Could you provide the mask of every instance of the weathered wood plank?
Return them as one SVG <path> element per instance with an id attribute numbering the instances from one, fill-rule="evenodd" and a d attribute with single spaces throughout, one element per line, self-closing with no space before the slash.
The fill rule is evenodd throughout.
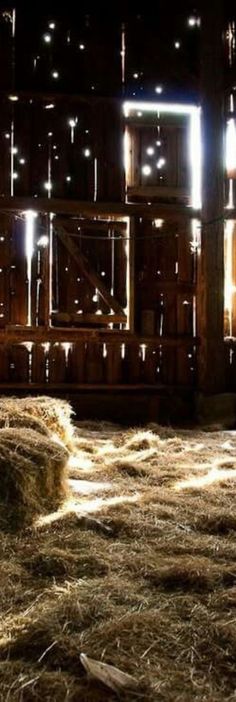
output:
<path id="1" fill-rule="evenodd" d="M 75 200 L 68 200 L 57 198 L 48 199 L 39 197 L 37 199 L 32 197 L 18 197 L 10 198 L 4 197 L 0 199 L 0 210 L 16 212 L 31 209 L 42 213 L 53 212 L 57 214 L 67 214 L 76 215 L 84 217 L 97 216 L 125 216 L 143 216 L 173 220 L 173 219 L 201 219 L 201 212 L 185 205 L 169 204 L 133 204 L 112 202 L 108 203 L 102 202 L 91 202 Z M 229 216 L 226 210 L 225 217 Z M 232 212 L 231 216 L 234 217 Z"/>
<path id="2" fill-rule="evenodd" d="M 202 103 L 202 136 L 204 147 L 202 201 L 202 216 L 205 223 L 202 229 L 201 244 L 201 255 L 198 282 L 198 333 L 201 339 L 201 351 L 199 355 L 199 388 L 206 392 L 218 392 L 224 389 L 224 356 L 223 333 L 224 303 L 223 295 L 224 285 L 224 167 L 223 142 L 224 121 L 223 116 L 223 44 L 222 40 L 223 26 L 223 5 L 222 0 L 216 0 L 214 4 L 214 11 L 210 3 L 204 3 L 202 9 L 202 70 L 201 81 Z"/>

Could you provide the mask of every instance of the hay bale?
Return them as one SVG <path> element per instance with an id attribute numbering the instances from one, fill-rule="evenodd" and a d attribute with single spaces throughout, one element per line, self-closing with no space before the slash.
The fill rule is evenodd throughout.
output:
<path id="1" fill-rule="evenodd" d="M 0 402 L 0 429 L 5 428 L 14 428 L 18 429 L 20 428 L 33 430 L 46 437 L 50 437 L 50 433 L 44 422 L 38 417 L 34 417 L 27 413 L 21 410 L 21 408 L 17 406 L 13 409 L 12 405 L 11 407 L 4 406 L 3 408 Z"/>
<path id="2" fill-rule="evenodd" d="M 67 493 L 66 488 L 65 474 L 68 457 L 68 453 L 65 448 L 32 430 L 19 428 L 14 430 L 10 429 L 0 429 L 0 525 L 11 527 L 20 527 L 32 523 L 34 516 L 56 510 L 65 498 Z"/>
<path id="3" fill-rule="evenodd" d="M 50 433 L 56 435 L 67 447 L 72 447 L 74 430 L 71 420 L 73 412 L 71 406 L 67 401 L 45 396 L 30 397 L 30 396 L 25 398 L 8 397 L 0 398 L 0 412 L 4 412 L 6 411 L 12 415 L 15 413 L 22 414 L 26 414 L 39 420 L 44 424 Z"/>

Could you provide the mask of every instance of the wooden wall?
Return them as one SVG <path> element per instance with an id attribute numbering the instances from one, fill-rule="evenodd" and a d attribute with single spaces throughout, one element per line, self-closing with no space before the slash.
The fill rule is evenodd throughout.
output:
<path id="1" fill-rule="evenodd" d="M 192 246 L 191 225 L 185 222 L 184 226 L 178 221 L 162 222 L 148 218 L 132 217 L 129 226 L 125 218 L 114 219 L 55 216 L 53 220 L 52 245 L 52 277 L 49 264 L 50 245 L 40 246 L 40 239 L 49 233 L 47 215 L 39 215 L 35 221 L 34 242 L 30 283 L 26 257 L 26 222 L 23 213 L 1 214 L 0 229 L 1 264 L 0 279 L 0 369 L 0 381 L 3 387 L 98 386 L 174 386 L 193 387 L 196 381 L 197 346 L 195 312 L 196 251 Z M 31 287 L 31 317 L 29 321 L 29 283 Z M 50 286 L 52 290 L 52 310 L 50 306 Z"/>
<path id="2" fill-rule="evenodd" d="M 87 200 L 119 201 L 123 199 L 124 189 L 123 143 L 122 111 L 120 103 L 113 100 L 106 101 L 102 99 L 84 100 L 63 97 L 21 94 L 16 102 L 12 101 L 7 93 L 0 99 L 0 197 L 11 195 L 11 149 L 14 149 L 14 196 L 45 197 L 49 195 L 60 198 Z M 46 190 L 49 179 L 51 183 L 51 190 Z M 73 120 L 75 124 L 74 129 L 70 126 Z"/>

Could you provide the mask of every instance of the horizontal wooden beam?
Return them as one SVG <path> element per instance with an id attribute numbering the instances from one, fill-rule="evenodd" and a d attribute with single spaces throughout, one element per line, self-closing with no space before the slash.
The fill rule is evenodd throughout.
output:
<path id="1" fill-rule="evenodd" d="M 103 314 L 81 314 L 62 312 L 55 312 L 51 314 L 51 319 L 55 322 L 63 323 L 68 324 L 72 323 L 77 325 L 82 324 L 92 324 L 104 326 L 111 323 L 116 324 L 125 324 L 127 321 L 127 317 L 123 314 L 124 315 L 114 314 L 109 315 Z"/>
<path id="2" fill-rule="evenodd" d="M 127 223 L 123 221 L 116 220 L 111 222 L 106 220 L 98 219 L 96 220 L 87 218 L 75 217 L 69 220 L 62 217 L 57 217 L 56 220 L 54 218 L 54 226 L 58 226 L 56 225 L 59 224 L 59 226 L 68 227 L 68 225 L 73 225 L 82 229 L 90 230 L 94 233 L 102 231 L 103 232 L 108 232 L 112 230 L 120 232 L 126 232 L 127 227 Z M 70 233 L 74 233 L 72 229 Z M 79 232 L 76 232 L 78 235 L 79 237 Z"/>
<path id="3" fill-rule="evenodd" d="M 127 330 L 107 330 L 103 331 L 92 329 L 56 328 L 8 326 L 5 330 L 0 329 L 0 343 L 7 345 L 28 342 L 39 343 L 61 343 L 65 342 L 76 343 L 87 341 L 116 344 L 124 343 L 129 344 L 139 343 L 154 346 L 162 346 L 176 347 L 197 346 L 199 343 L 199 338 L 185 335 L 174 336 L 174 337 L 138 335 L 132 334 Z"/>
<path id="4" fill-rule="evenodd" d="M 93 217 L 97 216 L 110 217 L 120 217 L 139 216 L 151 218 L 176 219 L 181 219 L 185 218 L 188 220 L 201 218 L 200 212 L 188 206 L 176 204 L 167 204 L 157 203 L 149 205 L 145 203 L 111 203 L 82 201 L 54 198 L 12 197 L 13 198 L 2 197 L 0 200 L 0 211 L 13 213 L 28 210 L 34 210 L 43 213 L 49 213 L 73 215 L 84 217 Z M 227 209 L 227 217 L 229 212 Z"/>
<path id="5" fill-rule="evenodd" d="M 129 392 L 146 393 L 153 393 L 151 394 L 163 393 L 170 395 L 175 391 L 180 393 L 182 389 L 185 394 L 189 391 L 192 393 L 194 392 L 193 386 L 167 385 L 158 383 L 154 385 L 154 384 L 113 384 L 97 383 L 99 384 L 89 383 L 84 384 L 70 383 L 8 383 L 0 383 L 0 391 L 4 392 L 9 391 L 12 393 L 19 391 L 28 391 L 26 393 L 42 391 L 45 393 L 60 392 L 71 394 L 78 392 L 104 392 L 123 392 L 128 394 Z"/>
<path id="6" fill-rule="evenodd" d="M 170 200 L 172 199 L 173 203 L 182 204 L 188 206 L 190 198 L 190 189 L 178 187 L 162 186 L 136 185 L 138 186 L 128 186 L 127 191 L 128 197 L 133 198 L 131 197 L 150 198 L 148 199 L 157 198 Z"/>

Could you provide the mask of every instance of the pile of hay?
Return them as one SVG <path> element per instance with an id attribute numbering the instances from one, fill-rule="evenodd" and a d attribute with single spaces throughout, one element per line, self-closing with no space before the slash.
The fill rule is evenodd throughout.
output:
<path id="1" fill-rule="evenodd" d="M 154 426 L 148 429 L 125 431 L 109 426 L 80 423 L 77 442 L 78 456 L 70 471 L 79 487 L 83 460 L 83 494 L 75 493 L 58 513 L 40 518 L 31 530 L 15 534 L 2 532 L 0 542 L 0 700 L 12 702 L 37 702 L 44 699 L 48 702 L 108 702 L 141 700 L 149 702 L 234 702 L 236 686 L 236 458 L 236 432 L 179 432 Z M 135 691 L 117 694 L 97 680 L 90 680 L 81 663 L 80 654 L 115 667 L 135 678 L 139 684 Z"/>
<path id="2" fill-rule="evenodd" d="M 28 426 L 29 417 L 32 417 L 32 423 L 31 428 L 43 433 L 43 424 L 49 433 L 60 439 L 68 448 L 72 448 L 74 429 L 71 419 L 73 412 L 71 406 L 67 401 L 45 396 L 30 397 L 30 396 L 25 398 L 5 397 L 0 397 L 0 426 Z M 4 424 L 4 416 L 6 416 L 6 420 Z M 35 420 L 35 426 L 32 425 Z"/>
<path id="3" fill-rule="evenodd" d="M 67 494 L 66 487 L 65 474 L 68 457 L 68 452 L 64 447 L 39 433 L 28 428 L 0 429 L 0 526 L 9 528 L 20 527 L 30 524 L 35 516 L 49 511 L 53 511 L 57 509 Z"/>
<path id="4" fill-rule="evenodd" d="M 44 422 L 38 417 L 30 414 L 23 411 L 17 403 L 13 410 L 12 404 L 8 407 L 4 402 L 3 406 L 0 401 L 0 429 L 4 428 L 19 429 L 30 429 L 46 437 L 50 436 L 49 430 Z"/>

